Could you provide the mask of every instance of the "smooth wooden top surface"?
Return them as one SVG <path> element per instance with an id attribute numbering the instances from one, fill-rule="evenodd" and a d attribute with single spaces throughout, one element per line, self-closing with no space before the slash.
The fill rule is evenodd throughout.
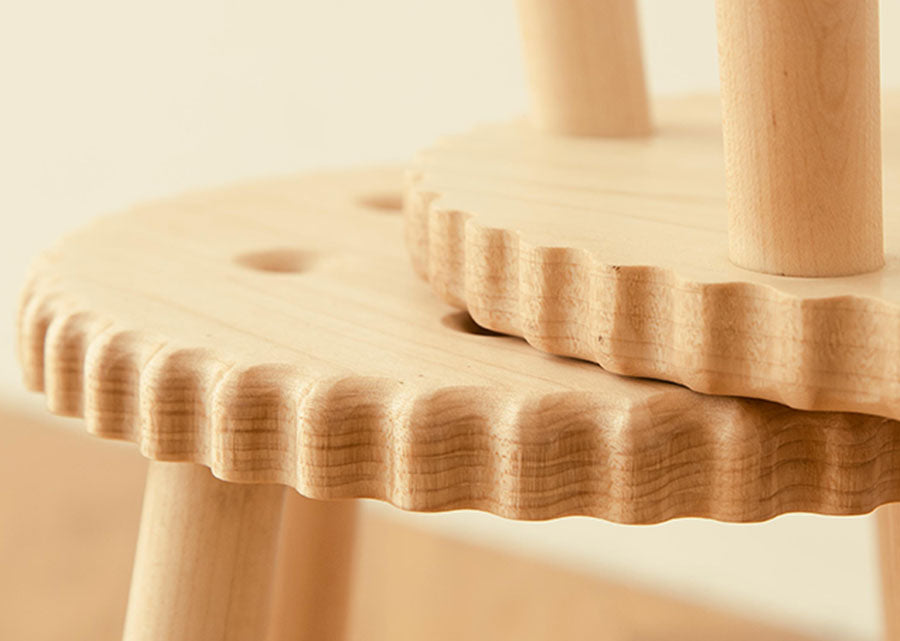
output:
<path id="1" fill-rule="evenodd" d="M 446 137 L 420 154 L 411 171 L 407 196 L 407 238 L 415 267 L 445 300 L 468 310 L 481 326 L 524 337 L 540 350 L 594 361 L 613 372 L 676 381 L 702 392 L 764 398 L 804 409 L 858 411 L 900 419 L 900 96 L 889 96 L 884 109 L 885 269 L 876 272 L 841 278 L 791 278 L 748 271 L 729 263 L 723 153 L 718 99 L 712 96 L 667 100 L 656 105 L 658 132 L 646 140 L 583 139 L 541 134 L 520 123 L 483 126 L 469 133 Z"/>
<path id="2" fill-rule="evenodd" d="M 52 412 L 84 416 L 89 430 L 103 437 L 133 440 L 150 459 L 198 461 L 229 481 L 286 483 L 312 498 L 375 497 L 413 511 L 476 508 L 523 520 L 582 514 L 638 524 L 691 515 L 738 521 L 764 519 L 785 511 L 860 513 L 900 496 L 900 424 L 857 414 L 801 413 L 773 403 L 700 395 L 675 384 L 618 377 L 590 363 L 544 355 L 516 338 L 491 335 L 436 298 L 410 269 L 402 241 L 399 170 L 385 169 L 286 178 L 184 196 L 104 218 L 64 239 L 35 264 L 20 307 L 19 342 L 26 384 L 45 393 Z"/>

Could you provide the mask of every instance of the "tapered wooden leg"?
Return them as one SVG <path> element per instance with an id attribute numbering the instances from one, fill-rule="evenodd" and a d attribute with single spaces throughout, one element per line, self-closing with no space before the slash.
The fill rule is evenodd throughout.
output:
<path id="1" fill-rule="evenodd" d="M 878 534 L 881 562 L 882 585 L 885 629 L 884 641 L 900 641 L 900 504 L 891 504 L 881 507 L 877 512 Z"/>
<path id="2" fill-rule="evenodd" d="M 287 495 L 273 602 L 269 641 L 340 641 L 345 635 L 351 594 L 358 501 L 320 501 L 308 499 L 292 491 Z"/>
<path id="3" fill-rule="evenodd" d="M 268 622 L 271 587 L 285 493 L 283 486 L 230 484 L 214 478 L 208 469 L 194 464 L 152 462 L 149 470 L 124 633 L 124 641 L 226 641 L 264 638 Z"/>

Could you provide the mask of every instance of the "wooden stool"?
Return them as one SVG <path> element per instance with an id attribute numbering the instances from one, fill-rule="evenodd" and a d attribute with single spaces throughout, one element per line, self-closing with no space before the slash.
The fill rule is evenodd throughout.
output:
<path id="1" fill-rule="evenodd" d="M 291 587 L 274 598 L 286 631 L 302 629 L 312 638 L 339 638 L 351 564 L 353 504 L 308 500 L 376 498 L 411 511 L 475 508 L 521 520 L 578 514 L 641 525 L 689 515 L 749 523 L 791 511 L 860 515 L 900 496 L 900 416 L 887 370 L 895 341 L 889 267 L 875 272 L 882 264 L 878 120 L 876 4 L 720 0 L 732 261 L 718 279 L 691 262 L 720 235 L 691 213 L 695 206 L 725 214 L 724 199 L 697 197 L 692 189 L 716 189 L 717 144 L 705 110 L 681 104 L 654 139 L 643 84 L 634 7 L 630 0 L 520 1 L 542 133 L 519 127 L 487 128 L 424 154 L 407 179 L 406 234 L 414 265 L 440 295 L 478 320 L 435 300 L 414 277 L 405 253 L 398 170 L 378 169 L 288 178 L 182 196 L 102 219 L 65 239 L 35 262 L 19 308 L 19 346 L 26 384 L 45 393 L 51 412 L 83 418 L 92 434 L 135 442 L 151 464 L 125 631 L 125 639 L 243 639 L 264 637 L 276 565 Z M 634 219 L 612 230 L 643 230 L 647 237 L 622 249 L 641 255 L 669 244 L 686 267 L 592 257 L 596 247 L 566 243 L 566 230 L 619 217 Z M 656 375 L 710 392 L 772 398 L 809 410 L 865 410 L 871 414 L 805 411 L 758 399 L 703 395 L 667 381 L 621 378 L 587 362 L 551 357 L 489 329 L 523 335 L 540 349 L 590 359 L 600 342 L 613 370 Z M 889 638 L 900 639 L 896 510 L 881 518 Z M 632 188 L 699 233 L 682 246 L 670 223 L 622 206 Z M 625 192 L 604 183 L 594 194 L 584 176 L 624 161 Z M 306 556 L 275 561 L 278 536 L 301 538 Z M 809 58 L 806 43 L 837 37 L 844 55 Z M 782 97 L 795 61 L 800 60 L 802 96 Z M 562 199 L 573 221 L 549 221 L 539 217 Z M 759 61 L 759 34 L 782 46 Z M 869 275 L 797 281 L 770 272 L 807 276 Z M 681 184 L 681 149 L 695 178 Z M 768 89 L 741 98 L 741 82 Z M 787 142 L 779 137 L 779 117 L 792 124 Z M 816 93 L 840 79 L 844 94 Z M 803 367 L 790 369 L 793 352 L 778 352 L 793 344 Z M 628 138 L 559 138 L 559 132 Z M 674 192 L 658 192 L 668 170 Z M 677 328 L 692 313 L 700 327 Z M 760 117 L 772 126 L 756 141 Z M 848 385 L 836 386 L 835 362 Z M 791 309 L 800 319 L 782 326 Z M 849 168 L 841 153 L 861 161 Z"/>

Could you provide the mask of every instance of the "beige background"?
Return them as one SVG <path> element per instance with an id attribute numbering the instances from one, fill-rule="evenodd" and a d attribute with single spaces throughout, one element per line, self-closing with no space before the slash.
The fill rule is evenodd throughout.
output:
<path id="1" fill-rule="evenodd" d="M 36 0 L 0 3 L 0 208 L 3 224 L 0 244 L 0 402 L 39 410 L 39 400 L 21 391 L 12 347 L 13 303 L 29 257 L 62 233 L 98 213 L 116 210 L 141 199 L 268 173 L 283 173 L 309 168 L 389 161 L 401 162 L 438 135 L 486 120 L 514 117 L 527 109 L 512 0 L 437 2 L 407 0 L 304 2 L 292 0 L 158 0 L 151 2 L 112 0 Z M 410 517 L 374 504 L 371 508 L 432 527 L 588 569 L 664 586 L 687 596 L 711 600 L 837 638 L 874 638 L 880 629 L 876 561 L 870 520 L 788 516 L 752 528 L 687 520 L 648 528 L 627 528 L 578 518 L 545 524 L 518 524 L 475 513 Z M 642 11 L 649 80 L 654 94 L 717 90 L 713 1 L 709 0 L 643 0 Z M 882 37 L 883 74 L 886 87 L 900 86 L 900 40 Z M 883 34 L 900 30 L 900 3 L 882 3 Z"/>

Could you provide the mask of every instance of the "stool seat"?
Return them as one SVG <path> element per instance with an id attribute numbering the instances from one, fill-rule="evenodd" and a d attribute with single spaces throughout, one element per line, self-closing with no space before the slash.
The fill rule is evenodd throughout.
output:
<path id="1" fill-rule="evenodd" d="M 541 354 L 519 339 L 493 334 L 434 297 L 409 269 L 399 208 L 400 170 L 387 168 L 283 178 L 181 196 L 103 218 L 64 239 L 35 263 L 22 299 L 19 320 L 20 355 L 29 387 L 44 391 L 53 413 L 84 417 L 88 430 L 101 437 L 134 441 L 151 460 L 200 463 L 228 482 L 285 484 L 312 498 L 377 498 L 411 511 L 474 508 L 521 520 L 585 514 L 623 523 L 651 523 L 688 515 L 731 521 L 758 521 L 790 510 L 855 515 L 900 498 L 900 423 L 882 418 L 850 413 L 803 412 L 765 401 L 703 395 L 671 383 L 619 377 L 591 363 Z"/>

